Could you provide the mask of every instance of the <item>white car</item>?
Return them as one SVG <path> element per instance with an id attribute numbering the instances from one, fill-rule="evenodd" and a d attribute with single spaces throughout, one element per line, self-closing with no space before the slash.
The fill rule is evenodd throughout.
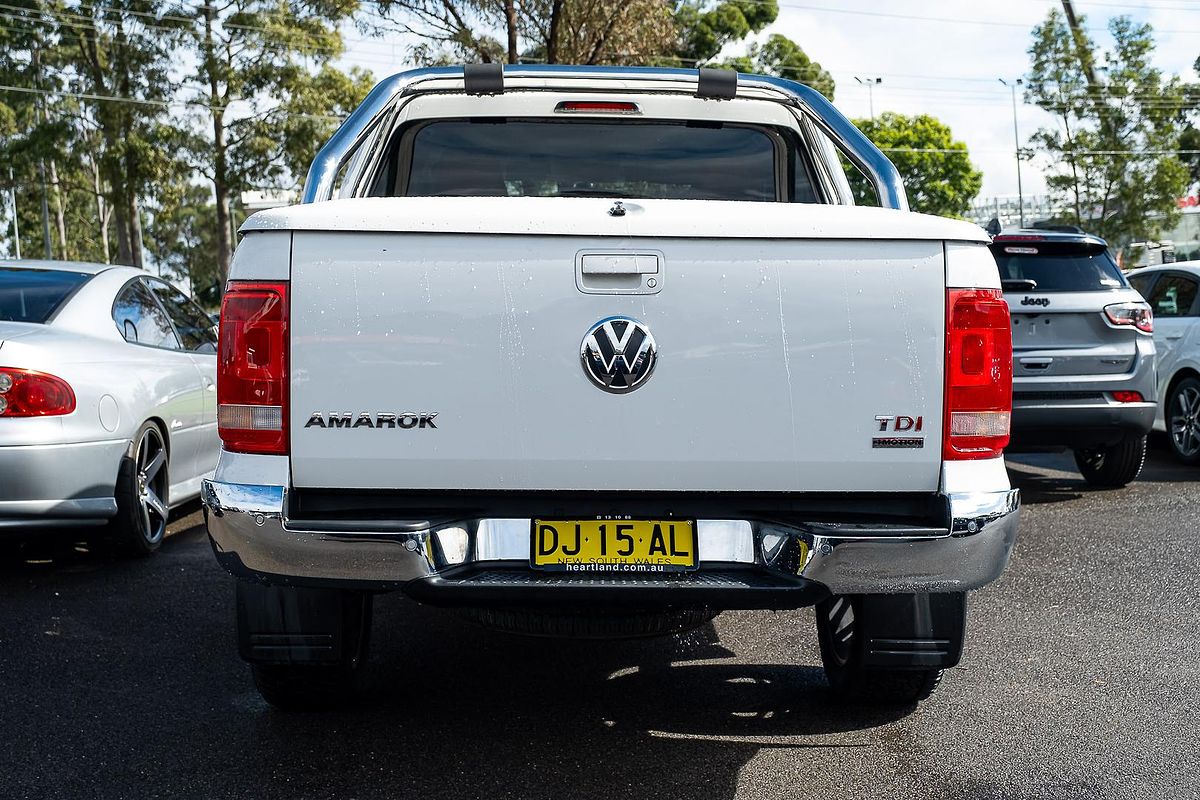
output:
<path id="1" fill-rule="evenodd" d="M 423 603 L 457 607 L 482 624 L 527 634 L 590 637 L 666 634 L 703 624 L 721 610 L 815 607 L 823 660 L 833 687 L 860 700 L 910 704 L 927 696 L 963 651 L 967 593 L 1001 574 L 1016 536 L 1019 499 L 1003 466 L 1012 406 L 1012 324 L 987 234 L 970 223 L 911 213 L 895 166 L 815 90 L 784 79 L 701 70 L 481 65 L 413 71 L 384 80 L 323 149 L 310 172 L 303 205 L 257 213 L 244 224 L 222 309 L 217 413 L 224 450 L 203 495 L 215 554 L 237 581 L 239 645 L 266 700 L 284 707 L 334 702 L 351 687 L 366 656 L 373 595 L 396 589 Z M 884 208 L 857 208 L 835 148 L 868 174 Z"/>
<path id="2" fill-rule="evenodd" d="M 179 290 L 139 269 L 84 263 L 44 261 L 4 261 L 0 263 L 0 532 L 52 527 L 106 526 L 113 543 L 129 554 L 148 554 L 157 550 L 163 538 L 169 509 L 198 495 L 202 479 L 213 472 L 219 451 L 215 415 L 216 331 L 210 318 Z"/>
<path id="3" fill-rule="evenodd" d="M 1167 432 L 1171 448 L 1177 458 L 1186 464 L 1200 464 L 1200 301 L 1200 260 L 1152 266 L 1127 273 L 1129 283 L 1142 294 L 1152 308 L 1154 319 L 1154 338 L 1157 356 L 1159 406 L 1154 425 L 1155 429 Z"/>

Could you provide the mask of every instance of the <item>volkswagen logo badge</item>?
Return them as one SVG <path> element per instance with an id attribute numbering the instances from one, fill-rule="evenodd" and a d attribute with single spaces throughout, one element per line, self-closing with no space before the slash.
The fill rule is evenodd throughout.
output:
<path id="1" fill-rule="evenodd" d="M 593 325 L 584 337 L 581 345 L 580 356 L 584 371 L 592 382 L 603 390 L 613 393 L 627 393 L 644 384 L 651 374 L 657 361 L 657 346 L 648 328 L 640 322 L 629 317 L 613 316 L 602 320 Z"/>

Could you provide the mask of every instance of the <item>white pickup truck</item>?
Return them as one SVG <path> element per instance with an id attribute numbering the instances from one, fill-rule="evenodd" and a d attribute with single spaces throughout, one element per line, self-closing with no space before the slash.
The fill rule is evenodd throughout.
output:
<path id="1" fill-rule="evenodd" d="M 373 595 L 397 589 L 423 603 L 457 607 L 482 624 L 528 634 L 591 637 L 669 634 L 705 623 L 722 610 L 815 608 L 822 659 L 834 690 L 868 702 L 913 703 L 928 695 L 963 651 L 966 594 L 1000 575 L 1015 540 L 1019 503 L 1002 462 L 1011 409 L 1010 319 L 985 233 L 968 223 L 910 213 L 898 173 L 884 156 L 817 92 L 788 80 L 707 70 L 481 66 L 413 70 L 383 81 L 322 150 L 308 177 L 303 204 L 253 215 L 243 227 L 221 313 L 218 400 L 223 453 L 203 496 L 215 554 L 237 578 L 239 645 L 266 700 L 281 707 L 331 704 L 352 688 L 366 656 Z M 856 165 L 874 185 L 882 207 L 854 207 L 839 158 Z"/>

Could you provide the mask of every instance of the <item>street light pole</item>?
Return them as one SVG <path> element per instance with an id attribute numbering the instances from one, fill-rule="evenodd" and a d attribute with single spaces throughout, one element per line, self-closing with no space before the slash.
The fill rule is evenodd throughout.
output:
<path id="1" fill-rule="evenodd" d="M 861 85 L 865 85 L 868 89 L 869 101 L 869 111 L 871 120 L 874 121 L 875 117 L 873 107 L 873 86 L 882 83 L 882 78 L 878 77 L 861 77 L 855 76 L 855 80 Z"/>
<path id="2" fill-rule="evenodd" d="M 1023 79 L 1018 78 L 1011 82 L 999 77 L 1000 82 L 1011 89 L 1013 122 L 1018 188 L 1019 222 L 1021 228 L 1025 228 L 1021 167 L 1020 142 L 1018 127 L 1016 92 L 1018 86 L 1023 86 Z"/>

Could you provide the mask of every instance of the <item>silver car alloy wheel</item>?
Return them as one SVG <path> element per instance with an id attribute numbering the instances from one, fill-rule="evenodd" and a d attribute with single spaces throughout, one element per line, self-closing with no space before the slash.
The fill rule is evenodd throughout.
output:
<path id="1" fill-rule="evenodd" d="M 169 509 L 162 498 L 166 496 L 167 482 L 167 451 L 158 428 L 148 427 L 137 445 L 136 454 L 136 485 L 138 496 L 141 534 L 148 544 L 156 544 L 164 537 Z"/>
<path id="2" fill-rule="evenodd" d="M 1171 405 L 1169 421 L 1169 430 L 1177 452 L 1184 457 L 1191 457 L 1200 452 L 1200 388 L 1193 386 L 1184 386 L 1175 396 Z"/>

